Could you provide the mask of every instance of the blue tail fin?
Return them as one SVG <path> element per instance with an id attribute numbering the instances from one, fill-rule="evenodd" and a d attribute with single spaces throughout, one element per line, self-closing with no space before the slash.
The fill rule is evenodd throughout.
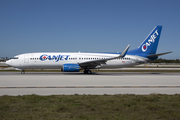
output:
<path id="1" fill-rule="evenodd" d="M 134 50 L 127 52 L 130 54 L 136 54 L 141 56 L 145 56 L 153 54 L 156 54 L 156 52 L 159 41 L 162 28 L 162 26 L 156 26 L 146 38 L 138 48 Z"/>

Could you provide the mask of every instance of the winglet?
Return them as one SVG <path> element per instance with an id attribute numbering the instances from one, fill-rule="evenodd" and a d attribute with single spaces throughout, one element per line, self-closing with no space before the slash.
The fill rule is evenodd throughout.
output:
<path id="1" fill-rule="evenodd" d="M 125 56 L 130 46 L 130 43 L 124 50 L 118 57 L 119 58 L 121 58 Z"/>

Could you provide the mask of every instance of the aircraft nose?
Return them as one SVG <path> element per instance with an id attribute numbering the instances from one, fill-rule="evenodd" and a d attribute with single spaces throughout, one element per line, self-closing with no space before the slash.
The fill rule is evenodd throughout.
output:
<path id="1" fill-rule="evenodd" d="M 6 65 L 11 66 L 12 62 L 11 64 L 11 60 L 9 60 L 5 62 Z"/>

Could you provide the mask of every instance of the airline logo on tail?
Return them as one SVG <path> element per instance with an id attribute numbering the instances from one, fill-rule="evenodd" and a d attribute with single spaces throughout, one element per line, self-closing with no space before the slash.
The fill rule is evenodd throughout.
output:
<path id="1" fill-rule="evenodd" d="M 157 37 L 159 35 L 157 30 L 150 36 L 149 41 L 148 39 L 146 43 L 142 45 L 142 51 L 145 52 L 151 44 L 155 42 L 155 40 Z"/>

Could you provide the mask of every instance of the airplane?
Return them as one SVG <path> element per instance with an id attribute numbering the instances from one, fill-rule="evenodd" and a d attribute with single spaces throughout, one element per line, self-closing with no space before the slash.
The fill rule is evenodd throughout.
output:
<path id="1" fill-rule="evenodd" d="M 160 56 L 166 54 L 171 53 L 173 52 L 168 52 L 157 54 L 156 53 L 159 41 L 162 28 L 162 26 L 155 26 L 155 27 L 140 45 L 139 47 L 133 50 L 128 51 L 130 45 L 129 45 L 124 49 L 122 53 L 114 52 L 113 54 L 112 52 L 106 53 L 93 53 L 71 52 L 51 52 L 31 53 L 21 54 L 14 57 L 13 59 L 6 61 L 7 66 L 8 65 L 16 68 L 22 70 L 21 73 L 25 73 L 25 69 L 61 69 L 61 71 L 66 72 L 79 72 L 80 70 L 84 70 L 84 74 L 92 74 L 91 69 L 111 69 L 127 67 L 142 64 L 144 64 L 156 59 Z"/>

